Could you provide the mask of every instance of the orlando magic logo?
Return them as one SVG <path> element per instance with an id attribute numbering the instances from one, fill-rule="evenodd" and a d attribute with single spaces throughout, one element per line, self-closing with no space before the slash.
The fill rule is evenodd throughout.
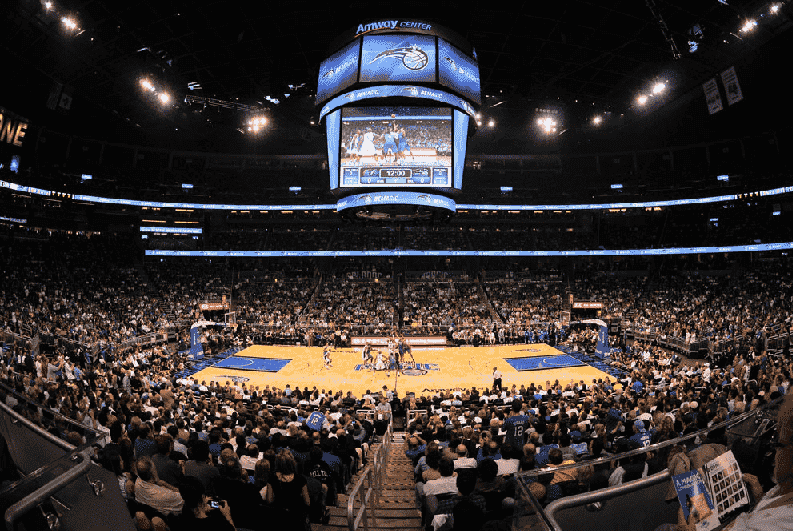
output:
<path id="1" fill-rule="evenodd" d="M 402 91 L 409 93 L 411 96 L 416 97 L 420 94 L 418 88 L 414 87 L 405 87 Z"/>
<path id="2" fill-rule="evenodd" d="M 383 51 L 376 56 L 369 64 L 371 64 L 382 59 L 392 58 L 396 57 L 401 59 L 404 66 L 410 70 L 420 70 L 428 66 L 429 60 L 427 53 L 415 45 L 399 47 Z"/>

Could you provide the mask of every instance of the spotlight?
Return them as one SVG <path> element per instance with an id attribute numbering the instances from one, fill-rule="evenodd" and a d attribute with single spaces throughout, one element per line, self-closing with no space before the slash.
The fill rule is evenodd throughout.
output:
<path id="1" fill-rule="evenodd" d="M 655 95 L 659 94 L 665 90 L 666 86 L 664 82 L 658 82 L 653 86 L 652 91 Z"/>
<path id="2" fill-rule="evenodd" d="M 166 104 L 170 102 L 170 96 L 166 93 L 163 92 L 158 95 L 159 99 L 162 104 Z"/>
<path id="3" fill-rule="evenodd" d="M 77 27 L 77 22 L 72 18 L 64 16 L 61 20 L 62 23 L 68 30 L 73 31 L 78 28 Z"/>
<path id="4" fill-rule="evenodd" d="M 780 8 L 780 4 L 778 3 L 774 3 L 776 4 L 771 5 L 770 9 L 770 13 L 772 14 L 776 14 L 778 13 Z"/>
<path id="5" fill-rule="evenodd" d="M 752 19 L 747 19 L 743 26 L 741 27 L 740 31 L 743 33 L 748 33 L 754 30 L 754 29 L 757 25 L 756 21 Z"/>
<path id="6" fill-rule="evenodd" d="M 153 92 L 155 89 L 154 85 L 153 85 L 149 79 L 145 78 L 144 78 L 140 80 L 140 82 L 141 86 L 145 89 Z"/>
<path id="7" fill-rule="evenodd" d="M 647 102 L 648 98 L 647 96 L 642 94 L 643 95 L 638 96 L 637 101 L 637 103 L 641 106 L 645 105 Z"/>
<path id="8" fill-rule="evenodd" d="M 602 117 L 598 115 L 593 118 L 593 122 L 595 125 L 599 125 L 602 121 Z"/>
<path id="9" fill-rule="evenodd" d="M 45 3 L 44 1 L 44 6 L 47 11 L 50 11 L 53 7 L 53 3 L 50 1 L 46 1 Z"/>
<path id="10" fill-rule="evenodd" d="M 543 117 L 538 119 L 537 123 L 546 134 L 549 134 L 556 131 L 556 127 L 557 123 L 553 118 L 549 117 Z"/>
<path id="11" fill-rule="evenodd" d="M 491 119 L 488 123 L 488 126 L 492 128 L 496 125 L 495 124 L 494 120 Z"/>

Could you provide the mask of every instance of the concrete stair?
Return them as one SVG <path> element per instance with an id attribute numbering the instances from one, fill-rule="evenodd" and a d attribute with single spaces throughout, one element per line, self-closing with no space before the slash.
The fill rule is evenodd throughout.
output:
<path id="1" fill-rule="evenodd" d="M 374 506 L 374 517 L 368 520 L 370 531 L 392 531 L 396 529 L 407 531 L 422 531 L 421 520 L 421 512 L 416 497 L 412 463 L 405 455 L 405 432 L 396 432 L 393 436 L 393 442 L 387 459 L 384 483 L 377 497 L 377 502 Z M 348 496 L 339 494 L 337 507 L 330 507 L 330 522 L 326 525 L 312 524 L 312 531 L 340 531 L 347 528 L 347 506 Z M 359 478 L 360 472 L 352 480 L 350 489 Z M 376 449 L 379 444 L 370 448 L 370 457 Z M 362 521 L 358 529 L 364 529 Z M 356 502 L 355 510 L 360 509 Z"/>

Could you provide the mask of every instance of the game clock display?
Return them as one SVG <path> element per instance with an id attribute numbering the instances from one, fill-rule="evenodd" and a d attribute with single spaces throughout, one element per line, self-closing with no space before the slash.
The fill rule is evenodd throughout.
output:
<path id="1" fill-rule="evenodd" d="M 421 167 L 415 168 L 384 167 L 380 168 L 343 168 L 342 187 L 353 187 L 361 185 L 402 185 L 450 187 L 449 168 L 435 168 Z"/>
<path id="2" fill-rule="evenodd" d="M 422 107 L 351 107 L 342 109 L 340 136 L 340 186 L 349 188 L 374 186 L 399 187 L 451 187 L 453 162 L 452 111 L 448 108 Z"/>

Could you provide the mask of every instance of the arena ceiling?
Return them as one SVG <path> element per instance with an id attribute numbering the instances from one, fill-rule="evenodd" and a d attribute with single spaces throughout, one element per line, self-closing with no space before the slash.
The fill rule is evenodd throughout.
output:
<path id="1" fill-rule="evenodd" d="M 3 6 L 10 14 L 1 24 L 0 50 L 13 69 L 30 69 L 33 74 L 19 78 L 14 95 L 47 100 L 48 83 L 61 82 L 74 97 L 115 116 L 143 125 L 175 120 L 155 111 L 140 98 L 139 77 L 150 76 L 173 93 L 179 112 L 206 123 L 234 121 L 227 112 L 184 101 L 185 97 L 208 98 L 259 108 L 302 124 L 316 116 L 313 100 L 320 62 L 327 56 L 329 44 L 341 33 L 367 20 L 397 16 L 428 20 L 452 28 L 473 44 L 479 59 L 483 95 L 490 95 L 483 106 L 502 106 L 501 111 L 557 102 L 572 114 L 595 111 L 627 112 L 636 94 L 660 75 L 674 81 L 676 96 L 699 89 L 702 82 L 751 53 L 790 28 L 790 5 L 785 1 L 774 17 L 767 13 L 770 1 L 706 0 L 646 0 L 523 2 L 404 1 L 393 3 L 364 1 L 316 2 L 301 0 L 256 3 L 213 0 L 144 0 L 140 1 L 72 0 L 11 0 Z M 738 31 L 747 18 L 763 16 L 762 27 L 748 36 Z M 688 51 L 694 25 L 702 29 L 696 53 Z M 77 31 L 65 30 L 62 17 L 72 15 L 78 24 Z"/>

